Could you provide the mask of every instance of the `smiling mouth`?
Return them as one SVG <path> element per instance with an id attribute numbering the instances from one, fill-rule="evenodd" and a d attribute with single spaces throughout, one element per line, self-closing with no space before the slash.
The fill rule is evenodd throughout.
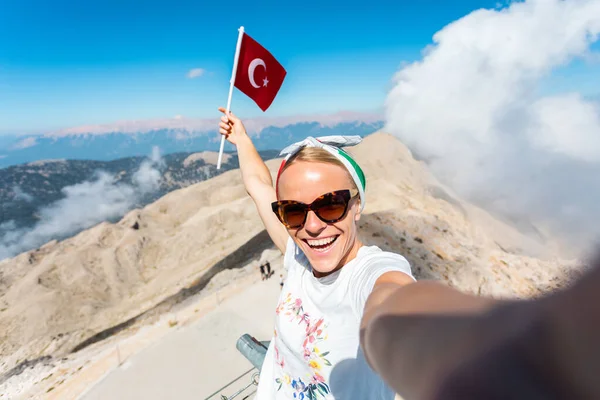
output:
<path id="1" fill-rule="evenodd" d="M 331 237 L 320 239 L 303 239 L 306 244 L 312 249 L 319 252 L 324 252 L 331 248 L 339 236 L 337 235 Z"/>

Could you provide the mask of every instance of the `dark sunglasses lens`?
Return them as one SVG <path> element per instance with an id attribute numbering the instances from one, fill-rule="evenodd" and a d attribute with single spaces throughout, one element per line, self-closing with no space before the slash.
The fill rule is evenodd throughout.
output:
<path id="1" fill-rule="evenodd" d="M 336 221 L 343 217 L 346 210 L 347 205 L 347 201 L 343 196 L 338 194 L 339 195 L 330 195 L 326 196 L 323 200 L 318 206 L 317 212 L 321 218 L 327 221 Z"/>
<path id="2" fill-rule="evenodd" d="M 283 206 L 282 212 L 285 223 L 291 227 L 296 227 L 301 226 L 304 221 L 306 214 L 306 209 L 303 205 L 297 204 L 288 204 Z"/>

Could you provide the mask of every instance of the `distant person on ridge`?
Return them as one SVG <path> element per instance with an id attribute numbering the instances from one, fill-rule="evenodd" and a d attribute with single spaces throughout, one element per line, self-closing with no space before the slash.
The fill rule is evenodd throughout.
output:
<path id="1" fill-rule="evenodd" d="M 267 261 L 266 264 L 266 270 L 267 278 L 270 278 L 272 274 L 270 263 L 270 262 Z"/>
<path id="2" fill-rule="evenodd" d="M 240 168 L 245 188 L 252 199 L 270 237 L 284 256 L 283 267 L 288 271 L 275 314 L 275 331 L 262 366 L 256 399 L 308 399 L 312 400 L 350 399 L 393 400 L 395 393 L 368 365 L 360 348 L 359 333 L 361 320 L 367 322 L 380 303 L 398 289 L 415 282 L 409 263 L 403 256 L 361 243 L 357 235 L 357 222 L 365 205 L 365 177 L 361 168 L 341 147 L 358 144 L 362 138 L 337 136 L 316 139 L 310 137 L 283 150 L 285 158 L 279 169 L 275 188 L 269 171 L 246 132 L 243 123 L 232 113 L 227 114 L 225 108 L 218 108 L 223 114 L 219 125 L 221 134 L 237 148 Z"/>
<path id="3" fill-rule="evenodd" d="M 259 268 L 260 268 L 261 275 L 261 279 L 264 280 L 266 279 L 265 268 L 264 264 L 261 264 Z"/>

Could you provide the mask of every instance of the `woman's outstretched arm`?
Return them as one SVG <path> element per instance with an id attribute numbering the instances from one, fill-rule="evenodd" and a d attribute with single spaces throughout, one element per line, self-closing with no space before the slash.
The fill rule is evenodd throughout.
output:
<path id="1" fill-rule="evenodd" d="M 500 301 L 464 293 L 440 283 L 423 281 L 400 287 L 387 286 L 388 292 L 379 303 L 376 295 L 369 298 L 371 315 L 365 314 L 361 328 L 361 346 L 370 365 L 390 386 L 406 400 L 449 400 L 469 398 L 502 399 L 530 398 L 559 399 L 600 398 L 600 380 L 596 379 L 600 366 L 600 258 L 595 268 L 569 289 L 537 300 L 508 300 Z M 382 284 L 380 294 L 387 287 Z"/>

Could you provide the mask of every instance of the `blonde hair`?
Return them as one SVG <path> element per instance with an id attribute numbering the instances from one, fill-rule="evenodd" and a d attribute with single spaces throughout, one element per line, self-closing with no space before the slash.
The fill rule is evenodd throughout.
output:
<path id="1" fill-rule="evenodd" d="M 312 162 L 331 164 L 341 167 L 347 174 L 348 179 L 354 189 L 358 191 L 358 189 L 351 175 L 344 164 L 337 158 L 325 149 L 316 147 L 303 147 L 286 162 L 279 174 L 281 175 L 290 165 L 297 161 Z"/>

